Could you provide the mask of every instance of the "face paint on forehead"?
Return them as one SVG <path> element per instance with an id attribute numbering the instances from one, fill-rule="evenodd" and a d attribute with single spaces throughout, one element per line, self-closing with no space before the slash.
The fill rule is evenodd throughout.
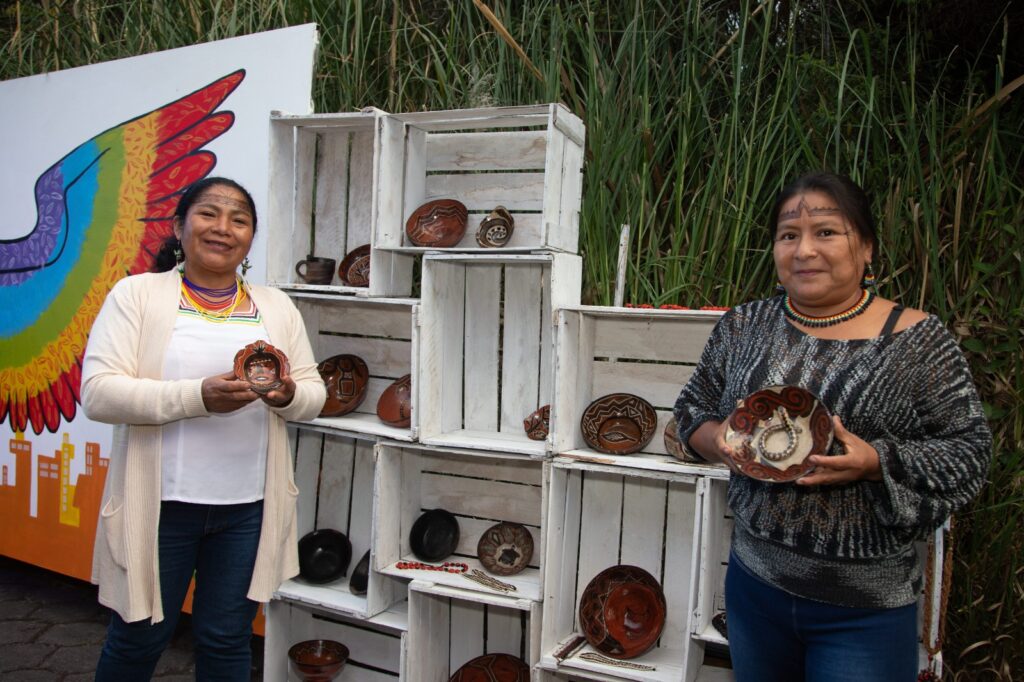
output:
<path id="1" fill-rule="evenodd" d="M 836 207 L 812 207 L 808 205 L 802 196 L 797 207 L 791 210 L 779 212 L 778 221 L 800 218 L 799 217 L 803 212 L 810 216 L 826 216 L 841 215 L 842 211 Z"/>
<path id="2" fill-rule="evenodd" d="M 243 212 L 252 214 L 249 206 L 248 202 L 239 200 L 233 197 L 217 193 L 211 191 L 204 194 L 198 199 L 196 203 L 212 203 L 222 205 L 230 208 L 245 211 Z"/>

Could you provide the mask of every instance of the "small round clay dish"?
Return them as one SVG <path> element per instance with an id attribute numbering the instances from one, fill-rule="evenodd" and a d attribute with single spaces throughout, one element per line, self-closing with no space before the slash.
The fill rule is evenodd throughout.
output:
<path id="1" fill-rule="evenodd" d="M 587 642 L 600 652 L 617 659 L 629 659 L 642 655 L 654 646 L 661 634 L 665 623 L 667 607 L 663 591 L 657 580 L 640 566 L 618 565 L 604 570 L 590 581 L 580 597 L 579 608 L 579 623 Z"/>
<path id="2" fill-rule="evenodd" d="M 780 385 L 766 388 L 753 393 L 739 402 L 736 408 L 728 418 L 725 439 L 734 452 L 732 460 L 741 473 L 753 478 L 768 482 L 789 482 L 797 479 L 813 470 L 814 466 L 809 460 L 811 454 L 827 455 L 834 436 L 831 414 L 815 395 L 801 387 Z"/>
<path id="3" fill-rule="evenodd" d="M 367 592 L 369 573 L 369 567 L 370 553 L 368 549 L 367 551 L 356 565 L 349 580 L 349 589 L 352 594 L 359 596 L 365 595 Z"/>
<path id="4" fill-rule="evenodd" d="M 499 248 L 505 246 L 510 240 L 514 230 L 514 219 L 508 210 L 503 206 L 497 206 L 490 214 L 481 221 L 476 237 L 477 244 L 484 248 Z"/>
<path id="5" fill-rule="evenodd" d="M 550 421 L 550 405 L 544 405 L 533 412 L 524 419 L 524 429 L 528 437 L 532 440 L 542 441 L 546 439 L 549 433 Z"/>
<path id="6" fill-rule="evenodd" d="M 284 385 L 280 377 L 287 375 L 289 371 L 289 364 L 285 354 L 270 344 L 262 340 L 247 345 L 236 353 L 233 368 L 235 377 L 248 382 L 252 391 L 261 394 L 265 394 Z"/>
<path id="7" fill-rule="evenodd" d="M 348 660 L 350 650 L 343 644 L 334 640 L 316 639 L 299 642 L 290 647 L 288 654 L 289 661 L 293 672 L 304 682 L 329 682 L 337 677 Z"/>
<path id="8" fill-rule="evenodd" d="M 422 247 L 443 248 L 456 246 L 464 235 L 467 223 L 468 213 L 465 205 L 455 199 L 438 199 L 423 204 L 411 214 L 406 223 L 406 236 L 413 245 Z"/>
<path id="9" fill-rule="evenodd" d="M 506 576 L 517 574 L 527 567 L 533 556 L 534 544 L 532 536 L 526 527 L 518 523 L 502 522 L 487 529 L 480 537 L 477 547 L 477 556 L 484 568 L 489 572 L 497 575 Z"/>
<path id="10" fill-rule="evenodd" d="M 299 558 L 300 576 L 310 583 L 321 584 L 332 582 L 345 576 L 351 559 L 351 544 L 346 535 L 334 529 L 319 529 L 305 535 L 299 542 L 298 550 Z"/>
<path id="11" fill-rule="evenodd" d="M 345 256 L 340 265 L 338 271 L 339 278 L 345 286 L 356 287 L 369 287 L 370 275 L 371 246 L 367 243 L 354 249 Z"/>
<path id="12" fill-rule="evenodd" d="M 411 375 L 405 375 L 394 382 L 380 395 L 376 409 L 378 417 L 387 424 L 401 428 L 406 428 L 410 426 L 412 409 L 411 398 Z"/>
<path id="13" fill-rule="evenodd" d="M 366 396 L 369 376 L 367 364 L 358 355 L 342 354 L 333 356 L 319 363 L 317 368 L 327 390 L 327 399 L 320 413 L 321 417 L 335 417 L 344 415 L 353 411 L 362 403 Z"/>
<path id="14" fill-rule="evenodd" d="M 625 455 L 640 451 L 653 437 L 657 424 L 657 415 L 652 405 L 641 397 L 626 393 L 614 393 L 602 397 L 592 402 L 583 413 L 580 424 L 583 438 L 590 447 L 603 453 Z"/>
<path id="15" fill-rule="evenodd" d="M 409 539 L 410 547 L 414 555 L 422 561 L 434 562 L 443 560 L 452 554 L 458 545 L 460 534 L 459 524 L 455 516 L 446 510 L 438 508 L 424 512 L 414 523 L 410 531 Z"/>
<path id="16" fill-rule="evenodd" d="M 448 682 L 530 682 L 530 668 L 523 660 L 510 654 L 492 653 L 479 656 L 470 660 L 459 668 Z"/>

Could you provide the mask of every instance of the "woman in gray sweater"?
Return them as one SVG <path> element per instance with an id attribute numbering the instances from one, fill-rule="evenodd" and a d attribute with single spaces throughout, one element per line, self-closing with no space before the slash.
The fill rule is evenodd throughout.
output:
<path id="1" fill-rule="evenodd" d="M 913 680 L 917 669 L 917 597 L 921 589 L 921 570 L 914 546 L 977 493 L 984 481 L 991 456 L 991 437 L 967 364 L 952 336 L 938 318 L 875 296 L 871 263 L 878 247 L 868 196 L 847 177 L 817 172 L 800 178 L 782 190 L 768 220 L 782 295 L 733 308 L 717 324 L 696 370 L 675 405 L 680 441 L 706 460 L 727 462 L 733 469 L 727 499 L 735 521 L 726 585 L 727 621 L 733 663 L 738 680 Z M 742 398 L 772 385 L 794 385 L 812 392 L 832 414 L 835 436 L 831 451 L 810 456 L 814 469 L 793 483 L 767 482 L 739 474 L 726 438 L 727 418 Z"/>

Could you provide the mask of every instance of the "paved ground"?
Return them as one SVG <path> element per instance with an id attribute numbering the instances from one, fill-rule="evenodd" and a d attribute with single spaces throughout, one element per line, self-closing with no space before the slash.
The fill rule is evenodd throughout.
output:
<path id="1" fill-rule="evenodd" d="M 0 678 L 5 682 L 91 682 L 109 618 L 109 611 L 96 602 L 96 586 L 0 556 Z M 192 643 L 189 618 L 183 615 L 171 644 L 160 660 L 153 679 L 165 682 L 187 682 L 193 680 Z M 262 638 L 255 638 L 253 682 L 262 680 Z"/>

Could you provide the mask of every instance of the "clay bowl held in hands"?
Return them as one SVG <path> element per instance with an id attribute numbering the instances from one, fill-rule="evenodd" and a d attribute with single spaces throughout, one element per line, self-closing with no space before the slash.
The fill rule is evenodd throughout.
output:
<path id="1" fill-rule="evenodd" d="M 541 441 L 546 439 L 549 433 L 550 417 L 550 405 L 544 405 L 533 412 L 524 419 L 524 428 L 529 439 Z"/>
<path id="2" fill-rule="evenodd" d="M 636 566 L 618 565 L 604 570 L 591 580 L 580 597 L 579 608 L 579 624 L 587 641 L 599 651 L 613 658 L 626 659 L 638 657 L 654 646 L 664 627 L 667 605 L 661 586 L 650 573 Z"/>
<path id="3" fill-rule="evenodd" d="M 446 510 L 438 508 L 424 512 L 414 523 L 410 531 L 409 541 L 411 550 L 416 557 L 422 561 L 433 562 L 440 561 L 451 555 L 457 548 L 460 536 L 460 530 L 458 522 L 455 516 Z"/>
<path id="4" fill-rule="evenodd" d="M 486 248 L 497 248 L 505 246 L 509 242 L 514 230 L 514 219 L 508 210 L 503 206 L 499 205 L 486 217 L 481 221 L 480 226 L 476 234 L 476 240 L 479 246 Z"/>
<path id="5" fill-rule="evenodd" d="M 305 535 L 299 542 L 298 550 L 299 556 L 300 576 L 311 583 L 320 584 L 331 582 L 345 576 L 351 559 L 351 543 L 343 533 L 330 529 L 320 529 Z"/>
<path id="6" fill-rule="evenodd" d="M 355 567 L 349 581 L 349 588 L 351 593 L 358 596 L 366 595 L 367 591 L 369 572 L 369 565 L 370 553 L 368 549 Z"/>
<path id="7" fill-rule="evenodd" d="M 348 354 L 341 354 L 329 358 L 318 364 L 317 369 L 327 388 L 327 399 L 320 413 L 321 417 L 335 417 L 344 415 L 353 411 L 362 403 L 366 396 L 369 376 L 366 363 L 359 356 Z"/>
<path id="8" fill-rule="evenodd" d="M 508 654 L 493 653 L 483 655 L 472 659 L 460 667 L 450 679 L 449 682 L 530 682 L 530 668 L 522 659 Z"/>
<path id="9" fill-rule="evenodd" d="M 527 567 L 533 556 L 534 544 L 532 536 L 526 527 L 518 523 L 502 522 L 487 529 L 480 537 L 477 547 L 477 556 L 486 570 L 496 575 L 507 576 L 517 574 Z"/>
<path id="10" fill-rule="evenodd" d="M 234 361 L 234 373 L 236 378 L 247 381 L 254 392 L 261 394 L 265 394 L 282 386 L 281 377 L 288 374 L 288 361 L 284 353 L 262 340 L 249 344 L 235 354 Z"/>
<path id="11" fill-rule="evenodd" d="M 405 375 L 394 382 L 380 395 L 376 409 L 378 417 L 385 423 L 396 427 L 405 428 L 410 426 L 412 409 L 411 400 L 411 375 Z"/>
<path id="12" fill-rule="evenodd" d="M 630 454 L 640 451 L 652 438 L 657 425 L 657 415 L 652 405 L 638 396 L 626 393 L 614 393 L 602 397 L 592 402 L 584 412 L 580 423 L 583 438 L 589 446 L 598 451 L 610 454 Z"/>
<path id="13" fill-rule="evenodd" d="M 782 482 L 793 481 L 810 472 L 814 467 L 808 458 L 813 454 L 827 454 L 833 439 L 833 424 L 829 411 L 811 392 L 796 386 L 772 386 L 754 393 L 740 401 L 728 419 L 725 439 L 734 451 L 733 461 L 742 474 L 767 482 Z"/>
<path id="14" fill-rule="evenodd" d="M 455 246 L 460 242 L 465 232 L 468 215 L 465 205 L 455 199 L 440 199 L 425 203 L 412 213 L 406 223 L 406 234 L 410 242 L 416 246 L 425 247 L 442 248 Z"/>
<path id="15" fill-rule="evenodd" d="M 305 682 L 329 682 L 337 677 L 346 663 L 349 656 L 349 650 L 345 645 L 337 641 L 321 639 L 316 639 L 299 642 L 291 646 L 288 652 L 289 662 L 294 673 Z"/>
<path id="16" fill-rule="evenodd" d="M 370 273 L 371 245 L 367 244 L 358 247 L 347 254 L 338 269 L 339 278 L 343 285 L 353 287 L 369 287 Z"/>

